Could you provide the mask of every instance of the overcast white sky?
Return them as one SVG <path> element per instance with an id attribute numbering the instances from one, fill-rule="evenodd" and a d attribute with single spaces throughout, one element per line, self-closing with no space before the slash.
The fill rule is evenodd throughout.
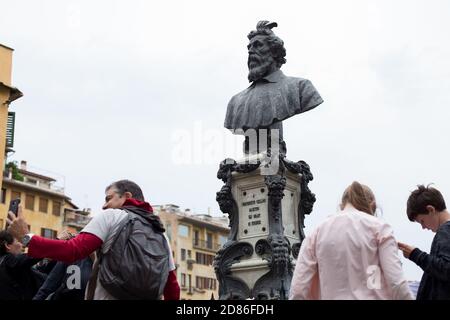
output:
<path id="1" fill-rule="evenodd" d="M 309 78 L 326 101 L 313 111 L 288 119 L 284 125 L 289 159 L 309 162 L 315 178 L 310 187 L 318 198 L 313 213 L 306 220 L 307 232 L 336 210 L 342 191 L 355 179 L 372 187 L 383 210 L 383 218 L 392 225 L 398 239 L 429 251 L 433 234 L 406 220 L 406 198 L 416 184 L 434 182 L 450 203 L 450 174 L 448 168 L 447 124 L 450 113 L 450 45 L 448 41 L 450 2 L 445 0 L 415 1 L 225 1 L 0 1 L 0 43 L 14 48 L 13 84 L 22 90 L 26 96 L 10 105 L 16 113 L 15 160 L 27 160 L 30 168 L 43 169 L 64 177 L 67 194 L 80 206 L 98 210 L 102 204 L 104 187 L 115 179 L 128 178 L 142 185 L 150 204 L 174 203 L 197 212 L 220 214 L 214 196 L 223 184 L 216 177 L 219 161 L 235 155 L 224 146 L 237 141 L 223 126 L 226 107 L 231 96 L 247 87 L 247 35 L 259 20 L 277 21 L 279 25 L 274 32 L 284 40 L 287 51 L 287 63 L 282 69 L 286 75 Z M 181 142 L 183 147 L 193 145 L 191 163 L 175 161 Z M 421 270 L 410 262 L 403 260 L 407 277 L 412 280 L 420 280 Z M 180 131 L 188 133 L 193 142 L 178 139 Z"/>

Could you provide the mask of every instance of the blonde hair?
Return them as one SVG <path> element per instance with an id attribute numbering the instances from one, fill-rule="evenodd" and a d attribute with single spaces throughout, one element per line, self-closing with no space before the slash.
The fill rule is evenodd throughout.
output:
<path id="1" fill-rule="evenodd" d="M 369 187 L 358 182 L 354 181 L 351 185 L 347 187 L 343 194 L 341 202 L 341 210 L 343 210 L 346 204 L 350 203 L 353 207 L 360 211 L 373 215 L 375 214 L 376 207 L 375 202 L 375 197 L 372 191 Z"/>

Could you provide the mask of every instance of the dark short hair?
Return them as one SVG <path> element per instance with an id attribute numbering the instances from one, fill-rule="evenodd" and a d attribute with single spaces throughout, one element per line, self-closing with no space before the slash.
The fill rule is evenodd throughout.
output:
<path id="1" fill-rule="evenodd" d="M 129 180 L 120 180 L 110 184 L 107 188 L 106 186 L 105 192 L 112 188 L 113 189 L 121 196 L 126 192 L 130 192 L 131 193 L 133 198 L 141 201 L 145 201 L 142 190 L 141 189 L 137 184 Z"/>
<path id="2" fill-rule="evenodd" d="M 434 207 L 436 211 L 440 212 L 446 209 L 445 201 L 440 191 L 434 188 L 429 186 L 425 187 L 424 185 L 418 185 L 416 190 L 412 191 L 407 201 L 407 215 L 410 221 L 415 221 L 416 217 L 420 214 L 428 214 L 427 206 L 430 205 Z"/>
<path id="3" fill-rule="evenodd" d="M 6 245 L 10 245 L 14 242 L 14 238 L 10 233 L 5 230 L 1 230 L 3 231 L 0 231 L 0 256 L 2 256 L 7 253 L 7 250 Z"/>

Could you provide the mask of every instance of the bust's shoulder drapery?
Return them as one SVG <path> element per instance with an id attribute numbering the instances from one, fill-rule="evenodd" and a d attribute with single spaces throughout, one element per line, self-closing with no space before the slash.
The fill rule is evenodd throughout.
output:
<path id="1" fill-rule="evenodd" d="M 253 85 L 232 97 L 228 105 L 224 126 L 229 129 L 238 129 L 261 128 L 268 127 L 274 123 L 281 121 L 300 113 L 305 112 L 314 108 L 323 102 L 322 98 L 310 81 L 306 79 L 286 76 L 279 70 L 258 81 L 251 84 Z"/>

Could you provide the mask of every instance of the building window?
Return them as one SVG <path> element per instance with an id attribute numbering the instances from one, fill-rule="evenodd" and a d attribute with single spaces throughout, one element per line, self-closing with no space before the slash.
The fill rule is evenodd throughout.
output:
<path id="1" fill-rule="evenodd" d="M 48 199 L 42 198 L 40 198 L 39 201 L 39 211 L 45 213 L 49 212 L 48 211 Z"/>
<path id="2" fill-rule="evenodd" d="M 200 231 L 196 230 L 194 232 L 194 245 L 198 246 L 199 244 L 199 232 Z"/>
<path id="3" fill-rule="evenodd" d="M 219 235 L 219 243 L 223 248 L 223 246 L 227 241 L 228 240 L 227 236 L 221 235 Z"/>
<path id="4" fill-rule="evenodd" d="M 46 237 L 44 238 L 56 239 L 57 233 L 57 231 L 50 229 L 45 228 L 41 228 L 41 236 Z"/>
<path id="5" fill-rule="evenodd" d="M 206 245 L 208 249 L 212 249 L 213 247 L 213 237 L 212 233 L 207 233 Z"/>
<path id="6" fill-rule="evenodd" d="M 6 202 L 6 190 L 7 189 L 3 188 L 1 190 L 1 199 L 0 199 L 3 204 Z"/>
<path id="7" fill-rule="evenodd" d="M 37 185 L 37 180 L 28 178 L 25 178 L 26 182 L 32 184 Z"/>
<path id="8" fill-rule="evenodd" d="M 191 259 L 192 255 L 192 254 L 191 250 L 186 251 L 188 252 L 188 259 Z"/>
<path id="9" fill-rule="evenodd" d="M 199 289 L 216 290 L 216 279 L 204 277 L 196 277 L 196 287 Z"/>
<path id="10" fill-rule="evenodd" d="M 201 289 L 201 277 L 198 277 L 197 275 L 196 280 L 196 288 Z"/>
<path id="11" fill-rule="evenodd" d="M 188 237 L 189 235 L 189 227 L 185 225 L 180 224 L 179 226 L 178 224 L 178 235 L 184 237 Z"/>
<path id="12" fill-rule="evenodd" d="M 186 274 L 182 273 L 181 274 L 181 287 L 185 287 L 186 285 Z"/>
<path id="13" fill-rule="evenodd" d="M 29 210 L 30 210 L 34 211 L 34 207 L 35 197 L 34 195 L 26 194 L 25 208 Z"/>
<path id="14" fill-rule="evenodd" d="M 21 193 L 17 191 L 11 191 L 11 200 L 20 199 L 21 199 Z"/>
<path id="15" fill-rule="evenodd" d="M 53 203 L 52 214 L 56 216 L 60 216 L 61 214 L 61 202 L 57 201 L 53 201 Z"/>
<path id="16" fill-rule="evenodd" d="M 213 255 L 196 252 L 196 263 L 199 264 L 206 265 L 208 266 L 213 264 L 214 257 Z"/>
<path id="17" fill-rule="evenodd" d="M 181 261 L 185 261 L 186 259 L 186 250 L 185 249 L 181 249 Z"/>

